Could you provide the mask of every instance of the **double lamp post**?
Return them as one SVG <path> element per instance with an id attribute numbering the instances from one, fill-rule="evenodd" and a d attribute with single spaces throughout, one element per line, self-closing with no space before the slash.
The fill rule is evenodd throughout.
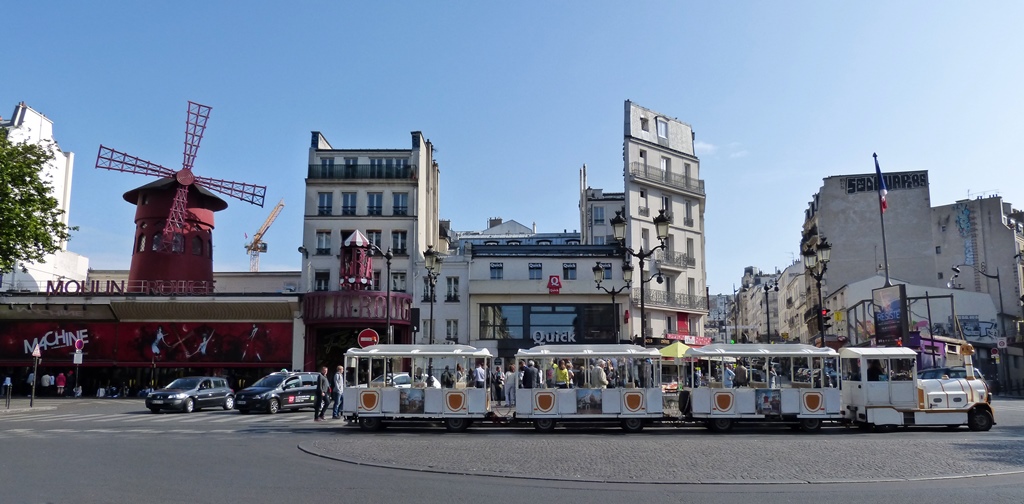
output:
<path id="1" fill-rule="evenodd" d="M 434 345 L 435 337 L 434 304 L 436 297 L 436 285 L 437 279 L 440 273 L 443 257 L 434 250 L 432 245 L 428 245 L 428 249 L 423 253 L 427 274 L 426 278 L 428 282 L 429 290 L 426 294 L 429 296 L 430 308 L 430 328 L 429 343 Z"/>
<path id="2" fill-rule="evenodd" d="M 669 236 L 669 225 L 672 219 L 665 214 L 665 210 L 660 210 L 658 216 L 653 219 L 660 244 L 647 250 L 642 247 L 636 250 L 625 245 L 626 221 L 622 216 L 620 211 L 616 211 L 616 216 L 610 221 L 615 239 L 619 242 L 619 247 L 629 254 L 624 261 L 628 266 L 631 262 L 630 256 L 638 257 L 639 263 L 640 301 L 641 315 L 641 333 L 640 338 L 641 346 L 646 346 L 646 326 L 647 322 L 645 310 L 645 285 L 656 278 L 659 284 L 664 282 L 661 272 L 644 279 L 644 271 L 645 261 L 651 257 L 655 251 L 666 248 L 666 241 Z M 624 266 L 624 277 L 626 270 Z"/>
<path id="3" fill-rule="evenodd" d="M 825 239 L 823 239 L 812 249 L 805 250 L 802 254 L 803 264 L 805 268 L 815 280 L 818 299 L 817 313 L 819 333 L 822 339 L 822 344 L 824 347 L 825 341 L 824 307 L 821 286 L 821 282 L 827 270 L 827 265 L 830 260 L 831 244 Z"/>

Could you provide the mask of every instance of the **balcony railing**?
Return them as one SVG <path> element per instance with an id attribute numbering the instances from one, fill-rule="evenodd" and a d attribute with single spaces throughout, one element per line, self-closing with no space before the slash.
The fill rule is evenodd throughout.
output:
<path id="1" fill-rule="evenodd" d="M 458 295 L 447 295 L 445 298 L 445 302 L 459 302 L 459 300 L 460 300 Z"/>
<path id="2" fill-rule="evenodd" d="M 650 215 L 650 208 L 646 206 L 640 206 L 638 209 L 638 214 L 641 216 L 645 217 L 649 217 Z"/>
<path id="3" fill-rule="evenodd" d="M 328 206 L 318 206 L 317 213 L 317 215 L 323 216 L 327 215 L 331 215 L 332 211 L 332 207 Z"/>
<path id="4" fill-rule="evenodd" d="M 656 258 L 659 263 L 660 264 L 682 268 L 693 268 L 697 265 L 695 259 L 687 254 L 661 250 L 656 253 Z"/>
<path id="5" fill-rule="evenodd" d="M 694 222 L 693 218 L 689 217 L 685 217 L 683 222 L 685 227 L 692 227 L 694 226 Z"/>
<path id="6" fill-rule="evenodd" d="M 325 166 L 318 164 L 310 164 L 308 168 L 308 178 L 313 179 L 351 180 L 356 179 L 389 179 L 393 180 L 412 179 L 417 171 L 415 165 L 389 167 L 376 165 L 335 165 Z"/>
<path id="7" fill-rule="evenodd" d="M 659 167 L 637 162 L 630 163 L 630 174 L 641 179 L 664 184 L 701 195 L 705 195 L 704 181 L 679 174 L 667 172 Z"/>
<path id="8" fill-rule="evenodd" d="M 707 297 L 694 295 L 671 293 L 663 291 L 657 291 L 649 289 L 644 289 L 645 293 L 645 305 L 655 305 L 694 310 L 707 310 Z M 632 301 L 638 305 L 640 301 L 641 289 L 636 288 L 631 291 Z"/>
<path id="9" fill-rule="evenodd" d="M 326 255 L 330 255 L 331 253 L 331 249 L 329 248 L 316 248 L 315 251 L 315 255 L 321 256 Z"/>

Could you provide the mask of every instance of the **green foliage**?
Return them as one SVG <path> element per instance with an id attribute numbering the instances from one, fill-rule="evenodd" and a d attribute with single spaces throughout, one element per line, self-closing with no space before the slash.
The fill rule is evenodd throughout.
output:
<path id="1" fill-rule="evenodd" d="M 68 227 L 60 220 L 63 212 L 58 205 L 58 201 L 51 195 L 52 185 L 42 178 L 42 170 L 47 162 L 53 158 L 53 152 L 47 147 L 25 143 L 14 144 L 8 139 L 8 129 L 0 128 L 0 272 L 11 272 L 19 261 L 41 261 L 46 255 L 60 250 L 62 242 L 67 240 L 77 227 Z"/>

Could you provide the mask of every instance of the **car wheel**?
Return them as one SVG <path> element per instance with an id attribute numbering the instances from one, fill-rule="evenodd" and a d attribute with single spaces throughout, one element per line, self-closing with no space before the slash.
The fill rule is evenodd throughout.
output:
<path id="1" fill-rule="evenodd" d="M 556 425 L 554 419 L 541 418 L 534 421 L 534 426 L 537 431 L 542 432 L 550 432 L 554 430 Z"/>
<path id="2" fill-rule="evenodd" d="M 446 429 L 450 432 L 462 432 L 469 428 L 470 423 L 469 419 L 465 418 L 447 418 L 445 422 Z"/>
<path id="3" fill-rule="evenodd" d="M 384 423 L 382 419 L 374 417 L 370 417 L 368 418 L 363 418 L 359 419 L 359 424 L 361 429 L 365 431 L 375 431 L 383 429 Z"/>
<path id="4" fill-rule="evenodd" d="M 194 400 L 191 398 L 187 398 L 184 403 L 182 410 L 185 413 L 191 413 L 196 410 Z"/>
<path id="5" fill-rule="evenodd" d="M 993 419 L 991 413 L 985 410 L 976 408 L 968 414 L 968 426 L 971 431 L 986 431 L 990 430 L 993 424 Z"/>
<path id="6" fill-rule="evenodd" d="M 638 418 L 629 418 L 622 421 L 621 424 L 622 429 L 628 433 L 636 433 L 642 431 L 644 427 L 644 423 L 642 419 Z"/>
<path id="7" fill-rule="evenodd" d="M 821 419 L 815 418 L 804 418 L 800 420 L 800 429 L 805 432 L 811 433 L 820 431 L 822 424 Z"/>
<path id="8" fill-rule="evenodd" d="M 157 407 L 151 407 L 150 410 L 153 414 L 159 414 L 161 411 L 161 409 Z"/>
<path id="9" fill-rule="evenodd" d="M 708 420 L 707 427 L 714 432 L 727 432 L 732 429 L 733 425 L 732 419 L 726 418 L 714 418 L 716 419 Z"/>
<path id="10" fill-rule="evenodd" d="M 225 398 L 223 406 L 224 411 L 225 410 L 229 410 L 233 409 L 234 405 L 234 400 L 233 396 L 230 396 L 230 395 Z"/>
<path id="11" fill-rule="evenodd" d="M 269 401 L 268 406 L 268 414 L 276 414 L 279 410 L 280 405 L 278 399 L 274 398 Z"/>

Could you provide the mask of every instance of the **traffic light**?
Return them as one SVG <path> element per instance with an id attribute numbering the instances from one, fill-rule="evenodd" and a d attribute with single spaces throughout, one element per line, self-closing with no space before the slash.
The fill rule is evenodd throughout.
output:
<path id="1" fill-rule="evenodd" d="M 832 327 L 832 318 L 831 314 L 832 314 L 831 310 L 826 308 L 822 308 L 821 313 L 823 321 L 823 330 L 827 330 Z"/>

